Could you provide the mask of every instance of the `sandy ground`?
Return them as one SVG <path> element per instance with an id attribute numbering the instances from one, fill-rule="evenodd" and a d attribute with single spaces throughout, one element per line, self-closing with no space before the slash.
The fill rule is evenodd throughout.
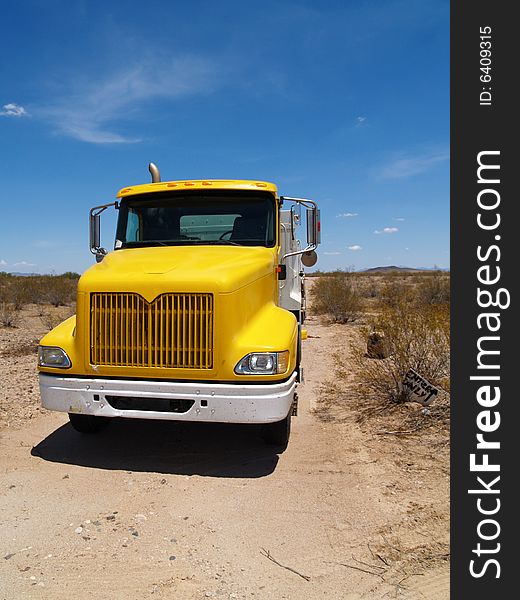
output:
<path id="1" fill-rule="evenodd" d="M 428 430 L 413 436 L 386 435 L 384 418 L 358 423 L 358 408 L 349 402 L 349 381 L 335 376 L 334 357 L 337 353 L 349 362 L 349 342 L 356 333 L 356 325 L 326 325 L 311 316 L 307 323 L 309 338 L 303 344 L 306 383 L 299 387 L 300 404 L 288 449 L 279 455 L 265 445 L 254 428 L 239 426 L 207 426 L 146 421 L 118 420 L 98 436 L 83 436 L 70 428 L 66 415 L 39 409 L 34 343 L 46 330 L 32 305 L 23 311 L 20 328 L 0 330 L 0 600 L 25 598 L 44 599 L 193 599 L 204 598 L 261 600 L 423 598 L 437 600 L 449 598 L 449 544 L 448 452 L 446 435 Z M 406 410 L 420 410 L 417 404 Z"/>

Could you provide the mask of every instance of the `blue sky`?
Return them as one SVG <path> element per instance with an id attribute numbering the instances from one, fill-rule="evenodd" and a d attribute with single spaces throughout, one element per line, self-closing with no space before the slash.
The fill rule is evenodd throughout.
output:
<path id="1" fill-rule="evenodd" d="M 3 58 L 0 91 L 0 270 L 43 273 L 85 270 L 94 261 L 88 250 L 88 210 L 92 206 L 112 201 L 119 188 L 149 181 L 147 162 L 157 162 L 164 180 L 226 178 L 275 181 L 283 195 L 314 198 L 321 205 L 323 234 L 317 269 L 362 268 L 391 264 L 420 267 L 449 267 L 449 2 L 436 0 L 292 2 L 172 2 L 24 0 L 3 4 L 0 28 L 0 46 Z M 103 218 L 103 244 L 113 245 L 114 217 Z"/>

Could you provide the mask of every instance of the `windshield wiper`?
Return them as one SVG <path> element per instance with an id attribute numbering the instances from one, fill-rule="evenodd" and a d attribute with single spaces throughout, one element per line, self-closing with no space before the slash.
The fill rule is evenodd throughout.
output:
<path id="1" fill-rule="evenodd" d="M 172 240 L 167 242 L 156 240 L 151 240 L 135 242 L 124 242 L 121 248 L 130 248 L 156 246 L 176 246 L 183 245 L 181 246 L 192 245 L 230 245 L 241 246 L 242 244 L 229 240 L 207 240 L 183 239 L 181 240 Z"/>
<path id="2" fill-rule="evenodd" d="M 167 243 L 162 241 L 156 240 L 145 240 L 147 241 L 129 242 L 123 242 L 122 248 L 127 248 L 138 247 L 157 246 L 165 246 L 170 245 Z"/>
<path id="3" fill-rule="evenodd" d="M 242 245 L 238 243 L 230 240 L 200 240 L 193 243 L 204 245 L 232 245 L 238 246 Z"/>

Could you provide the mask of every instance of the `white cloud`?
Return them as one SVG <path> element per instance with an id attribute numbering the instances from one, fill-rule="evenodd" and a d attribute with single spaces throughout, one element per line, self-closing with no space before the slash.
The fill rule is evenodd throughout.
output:
<path id="1" fill-rule="evenodd" d="M 26 262 L 28 261 L 21 261 L 14 263 L 15 268 L 16 267 L 35 267 L 36 265 L 37 264 Z"/>
<path id="2" fill-rule="evenodd" d="M 4 259 L 0 260 L 0 266 L 7 266 L 8 263 L 4 260 L 2 260 Z"/>
<path id="3" fill-rule="evenodd" d="M 348 249 L 352 251 L 357 251 L 362 250 L 362 247 L 359 245 L 353 245 L 348 247 Z"/>
<path id="4" fill-rule="evenodd" d="M 352 218 L 358 216 L 358 213 L 352 213 L 349 212 L 345 213 L 341 213 L 335 216 L 338 218 Z"/>
<path id="5" fill-rule="evenodd" d="M 332 256 L 340 255 L 341 253 L 342 252 L 332 251 L 330 252 L 323 252 L 323 255 Z"/>
<path id="6" fill-rule="evenodd" d="M 399 218 L 394 218 L 395 221 L 404 222 L 405 220 L 405 218 L 397 217 Z"/>
<path id="7" fill-rule="evenodd" d="M 29 115 L 26 110 L 23 106 L 14 103 L 10 103 L 3 105 L 2 109 L 0 112 L 0 116 L 24 117 Z"/>
<path id="8" fill-rule="evenodd" d="M 61 97 L 51 104 L 34 111 L 37 115 L 53 124 L 60 133 L 81 141 L 100 144 L 133 143 L 141 141 L 140 137 L 134 137 L 114 131 L 115 124 L 131 117 L 135 122 L 135 116 L 148 107 L 152 101 L 163 100 L 173 101 L 190 95 L 210 93 L 215 87 L 222 71 L 215 61 L 187 56 L 167 61 L 141 62 L 118 72 L 112 73 L 97 81 L 87 83 L 74 81 Z"/>
<path id="9" fill-rule="evenodd" d="M 360 127 L 365 125 L 366 123 L 367 117 L 363 116 L 358 116 L 356 119 L 356 127 Z"/>
<path id="10" fill-rule="evenodd" d="M 426 171 L 438 163 L 448 160 L 450 155 L 448 151 L 434 152 L 436 153 L 424 154 L 419 156 L 396 159 L 385 166 L 381 169 L 380 176 L 387 179 L 406 178 Z"/>
<path id="11" fill-rule="evenodd" d="M 390 234 L 398 232 L 400 230 L 396 227 L 385 227 L 384 229 L 380 230 L 375 230 L 374 233 L 377 234 Z"/>

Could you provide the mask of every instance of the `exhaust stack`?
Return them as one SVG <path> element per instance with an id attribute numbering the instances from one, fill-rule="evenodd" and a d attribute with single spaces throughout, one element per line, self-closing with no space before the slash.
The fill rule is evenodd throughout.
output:
<path id="1" fill-rule="evenodd" d="M 161 182 L 160 172 L 157 166 L 152 162 L 150 162 L 148 166 L 148 169 L 152 177 L 152 183 L 156 183 Z"/>

